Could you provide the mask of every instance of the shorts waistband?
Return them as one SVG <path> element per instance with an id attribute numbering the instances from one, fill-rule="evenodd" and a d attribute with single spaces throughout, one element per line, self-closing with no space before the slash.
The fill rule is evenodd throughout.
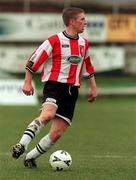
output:
<path id="1" fill-rule="evenodd" d="M 67 83 L 66 83 L 55 81 L 46 81 L 45 84 L 49 84 L 47 83 L 51 84 L 55 84 L 53 85 L 58 84 L 70 87 L 80 87 L 73 84 Z"/>

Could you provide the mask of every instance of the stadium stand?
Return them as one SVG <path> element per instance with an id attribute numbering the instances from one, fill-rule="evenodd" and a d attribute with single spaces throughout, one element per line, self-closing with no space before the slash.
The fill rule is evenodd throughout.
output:
<path id="1" fill-rule="evenodd" d="M 136 13 L 136 1 L 134 0 L 115 0 L 111 1 L 107 0 L 104 0 L 102 4 L 100 0 L 87 0 L 81 1 L 83 0 L 73 0 L 75 1 L 69 0 L 57 0 L 59 1 L 53 0 L 1 0 L 0 3 L 0 12 L 44 12 L 61 11 L 63 7 L 70 6 L 76 6 L 83 7 L 87 12 L 96 13 L 105 13 L 103 14 L 110 13 Z"/>
<path id="2" fill-rule="evenodd" d="M 134 0 L 115 0 L 111 1 L 107 0 L 103 1 L 103 3 L 102 4 L 100 0 L 83 0 L 85 1 L 79 0 L 57 0 L 59 1 L 53 0 L 0 0 L 0 12 L 3 13 L 44 13 L 61 12 L 64 7 L 71 6 L 76 6 L 84 8 L 87 13 L 96 14 L 136 14 L 136 1 Z M 121 42 L 91 42 L 92 45 L 96 47 L 102 47 L 100 46 L 108 47 L 112 46 L 123 47 L 125 50 L 125 59 L 126 63 L 125 68 L 123 74 L 124 76 L 124 73 L 128 75 L 129 74 L 134 75 L 136 74 L 136 70 L 135 70 L 133 65 L 136 57 L 135 46 L 135 42 L 119 43 Z M 1 40 L 0 44 L 1 46 L 5 45 L 6 46 L 12 45 L 19 46 L 23 46 L 28 45 L 26 46 L 36 45 L 42 42 L 23 42 L 15 42 L 17 41 L 3 42 Z M 124 89 L 123 93 L 124 92 L 129 92 L 133 94 L 135 93 L 135 87 L 131 87 L 133 88 L 132 90 L 130 86 L 129 89 Z M 102 93 L 104 94 L 108 94 L 107 89 L 104 93 L 104 89 L 100 87 L 100 94 Z M 116 91 L 113 87 L 113 94 L 116 94 Z M 111 95 L 111 92 L 112 86 L 109 91 Z M 120 90 L 119 88 L 119 92 L 120 94 Z"/>

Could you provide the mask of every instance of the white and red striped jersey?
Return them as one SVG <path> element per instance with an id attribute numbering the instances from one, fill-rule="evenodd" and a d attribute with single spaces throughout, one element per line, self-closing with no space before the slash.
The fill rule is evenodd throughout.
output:
<path id="1" fill-rule="evenodd" d="M 80 78 L 82 74 L 82 70 L 84 65 L 85 65 L 85 69 L 88 76 L 94 73 L 94 69 L 91 63 L 91 62 L 88 50 L 88 45 L 89 47 L 87 40 L 80 36 L 80 35 L 75 39 L 74 39 L 70 37 L 64 32 L 60 32 L 59 34 L 53 35 L 46 40 L 40 45 L 38 49 L 36 49 L 29 59 L 26 68 L 32 72 L 33 72 L 37 71 L 40 67 L 42 65 L 41 79 L 43 83 L 44 82 L 51 80 L 52 81 L 57 81 L 59 82 L 72 84 L 76 86 L 80 86 Z"/>

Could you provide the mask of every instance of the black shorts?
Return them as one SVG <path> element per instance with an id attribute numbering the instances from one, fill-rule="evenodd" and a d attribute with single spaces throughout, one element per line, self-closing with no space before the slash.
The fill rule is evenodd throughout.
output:
<path id="1" fill-rule="evenodd" d="M 78 86 L 74 86 L 69 84 L 57 82 L 55 81 L 47 81 L 45 84 L 43 91 L 43 104 L 52 104 L 52 103 L 57 106 L 57 109 L 56 116 L 60 117 L 66 121 L 70 124 L 71 124 L 73 115 L 74 113 L 75 106 L 78 96 Z"/>

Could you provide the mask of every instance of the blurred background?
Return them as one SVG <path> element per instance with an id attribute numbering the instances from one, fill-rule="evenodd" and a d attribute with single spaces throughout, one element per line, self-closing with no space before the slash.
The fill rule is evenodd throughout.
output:
<path id="1" fill-rule="evenodd" d="M 136 0 L 83 0 L 56 0 L 0 0 L 0 104 L 17 104 L 21 103 L 34 104 L 38 102 L 37 99 L 41 98 L 42 85 L 40 84 L 39 74 L 37 74 L 34 81 L 37 91 L 37 96 L 25 101 L 23 96 L 21 99 L 20 93 L 21 95 L 20 87 L 24 77 L 26 61 L 34 49 L 37 48 L 48 36 L 63 30 L 63 25 L 61 15 L 63 8 L 71 6 L 82 7 L 86 12 L 88 24 L 85 32 L 84 33 L 84 37 L 88 39 L 90 44 L 90 55 L 95 68 L 95 72 L 98 89 L 98 93 L 100 96 L 111 95 L 131 95 L 135 96 L 136 92 L 136 85 L 135 81 L 136 73 Z M 79 94 L 83 95 L 87 93 L 87 85 L 86 80 L 83 80 L 82 87 Z M 5 101 L 5 96 L 7 97 Z"/>
<path id="2" fill-rule="evenodd" d="M 0 180 L 26 180 L 30 179 L 37 180 L 41 180 L 45 179 L 52 180 L 56 179 L 61 180 L 134 180 L 136 179 L 136 84 L 136 0 L 0 0 L 0 138 Z M 23 167 L 24 156 L 15 162 L 11 156 L 12 146 L 18 141 L 27 125 L 33 119 L 38 116 L 41 102 L 42 92 L 42 85 L 40 81 L 39 71 L 34 77 L 34 84 L 37 90 L 35 96 L 27 97 L 21 92 L 21 88 L 25 73 L 25 65 L 28 58 L 32 52 L 36 48 L 49 36 L 60 31 L 64 28 L 61 17 L 62 8 L 71 6 L 82 7 L 86 12 L 88 24 L 83 36 L 89 40 L 90 48 L 90 55 L 95 69 L 95 73 L 98 90 L 98 97 L 96 102 L 91 104 L 87 102 L 86 98 L 82 98 L 88 92 L 87 80 L 83 79 L 82 85 L 80 89 L 80 97 L 77 104 L 72 125 L 67 134 L 42 158 L 38 162 L 38 169 L 30 172 Z M 72 155 L 73 161 L 71 170 L 66 173 L 53 173 L 49 165 L 48 160 L 51 153 L 59 149 L 63 149 L 67 151 Z M 29 147 L 27 152 L 36 145 L 49 129 L 50 125 L 41 132 L 37 138 L 33 140 Z"/>

